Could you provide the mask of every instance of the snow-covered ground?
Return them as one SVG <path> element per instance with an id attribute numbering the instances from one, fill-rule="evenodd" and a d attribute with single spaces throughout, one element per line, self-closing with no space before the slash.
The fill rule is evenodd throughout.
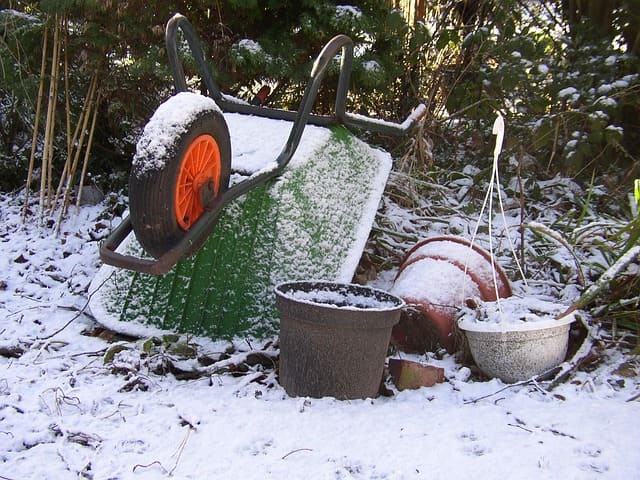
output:
<path id="1" fill-rule="evenodd" d="M 148 343 L 120 339 L 100 330 L 86 308 L 88 286 L 99 268 L 98 244 L 112 226 L 103 206 L 85 207 L 65 221 L 56 238 L 53 225 L 39 225 L 34 214 L 23 225 L 20 215 L 23 200 L 14 194 L 0 196 L 0 479 L 154 479 L 170 477 L 180 479 L 455 479 L 459 478 L 504 479 L 640 479 L 640 412 L 638 375 L 618 349 L 609 349 L 592 372 L 579 371 L 549 393 L 543 384 L 504 385 L 500 380 L 481 381 L 451 355 L 400 356 L 445 368 L 445 381 L 431 388 L 398 392 L 390 397 L 352 401 L 330 399 L 289 398 L 277 382 L 274 370 L 256 365 L 234 375 L 220 372 L 180 381 L 174 375 L 154 373 Z M 228 343 L 192 338 L 199 354 L 215 358 L 231 348 Z M 229 359 L 243 358 L 250 345 L 238 340 Z M 394 272 L 387 272 L 374 282 L 376 287 L 390 288 Z M 155 365 L 171 355 L 155 345 Z M 127 348 L 114 355 L 114 345 L 123 345 Z M 114 362 L 105 364 L 105 355 L 112 355 Z"/>
<path id="2" fill-rule="evenodd" d="M 0 313 L 2 320 L 0 343 L 0 477 L 12 479 L 123 478 L 287 478 L 342 479 L 461 478 L 469 474 L 479 478 L 598 478 L 627 479 L 640 478 L 640 458 L 635 450 L 640 436 L 640 403 L 629 400 L 638 393 L 638 377 L 627 378 L 611 373 L 626 360 L 614 351 L 593 373 L 578 372 L 571 381 L 547 394 L 542 386 L 526 385 L 507 388 L 499 381 L 473 382 L 466 367 L 459 366 L 450 355 L 443 359 L 408 357 L 445 368 L 446 381 L 434 387 L 398 392 L 392 397 L 353 401 L 326 399 L 288 398 L 269 371 L 263 384 L 248 381 L 256 376 L 250 370 L 245 376 L 218 374 L 193 380 L 177 380 L 171 375 L 157 375 L 144 370 L 125 374 L 104 363 L 105 351 L 113 345 L 95 335 L 96 324 L 84 311 L 87 287 L 98 267 L 97 240 L 107 232 L 108 220 L 101 219 L 102 207 L 86 207 L 65 222 L 57 239 L 52 228 L 30 221 L 23 225 L 20 219 L 20 200 L 8 195 L 1 199 Z M 212 354 L 227 349 L 229 345 L 194 338 L 201 351 Z M 144 388 L 122 388 L 138 375 Z"/>

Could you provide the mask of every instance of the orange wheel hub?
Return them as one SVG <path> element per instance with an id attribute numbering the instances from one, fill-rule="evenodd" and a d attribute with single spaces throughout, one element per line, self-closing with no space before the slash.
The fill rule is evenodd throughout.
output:
<path id="1" fill-rule="evenodd" d="M 188 230 L 197 221 L 204 211 L 204 207 L 201 199 L 210 196 L 215 197 L 219 190 L 221 167 L 220 151 L 216 140 L 210 135 L 205 134 L 194 139 L 187 149 L 182 160 L 177 177 L 174 202 L 176 219 L 181 229 Z"/>

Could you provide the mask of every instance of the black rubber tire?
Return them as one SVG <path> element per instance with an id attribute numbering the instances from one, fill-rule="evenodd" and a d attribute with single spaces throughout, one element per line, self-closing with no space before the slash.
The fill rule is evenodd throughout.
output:
<path id="1" fill-rule="evenodd" d="M 228 128 L 222 114 L 216 111 L 208 110 L 200 113 L 187 125 L 185 130 L 166 151 L 165 158 L 149 160 L 160 160 L 164 166 L 162 169 L 145 171 L 141 174 L 140 168 L 133 167 L 129 179 L 130 216 L 133 230 L 138 241 L 147 253 L 157 259 L 176 245 L 185 236 L 186 231 L 181 228 L 176 219 L 174 200 L 176 193 L 176 183 L 181 163 L 190 144 L 198 137 L 205 134 L 211 135 L 217 143 L 220 153 L 220 179 L 217 197 L 228 189 L 231 164 L 231 149 Z M 185 252 L 183 258 L 191 255 L 200 249 L 207 238 L 201 238 Z M 140 159 L 139 165 L 144 164 L 144 159 Z"/>

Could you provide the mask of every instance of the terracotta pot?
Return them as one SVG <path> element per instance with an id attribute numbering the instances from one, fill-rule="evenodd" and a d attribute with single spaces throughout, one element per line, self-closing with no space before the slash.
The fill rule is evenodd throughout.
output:
<path id="1" fill-rule="evenodd" d="M 441 345 L 451 353 L 455 351 L 456 344 L 453 332 L 453 323 L 459 307 L 463 305 L 466 299 L 476 297 L 483 301 L 494 301 L 498 298 L 506 298 L 512 294 L 508 278 L 500 266 L 492 260 L 489 252 L 461 237 L 449 236 L 429 238 L 418 243 L 408 252 L 396 276 L 391 292 L 419 310 L 421 315 L 417 322 L 414 315 L 410 322 L 401 320 L 393 330 L 392 337 L 395 346 L 405 351 L 421 352 L 423 345 L 433 343 L 424 338 L 424 332 L 435 331 Z"/>

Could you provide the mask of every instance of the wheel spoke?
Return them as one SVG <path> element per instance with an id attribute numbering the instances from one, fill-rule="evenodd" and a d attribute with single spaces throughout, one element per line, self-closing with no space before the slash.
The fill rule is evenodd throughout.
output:
<path id="1" fill-rule="evenodd" d="M 187 149 L 182 161 L 176 181 L 175 206 L 176 219 L 182 229 L 188 230 L 191 226 L 202 214 L 204 210 L 201 202 L 200 189 L 213 180 L 214 186 L 214 194 L 218 192 L 220 169 L 220 161 L 218 148 L 215 139 L 207 134 L 196 138 Z"/>
<path id="2" fill-rule="evenodd" d="M 205 142 L 199 142 L 197 149 L 195 153 L 196 160 L 194 163 L 194 169 L 197 174 L 201 173 L 205 164 L 205 160 L 203 156 L 203 151 L 206 146 Z"/>

